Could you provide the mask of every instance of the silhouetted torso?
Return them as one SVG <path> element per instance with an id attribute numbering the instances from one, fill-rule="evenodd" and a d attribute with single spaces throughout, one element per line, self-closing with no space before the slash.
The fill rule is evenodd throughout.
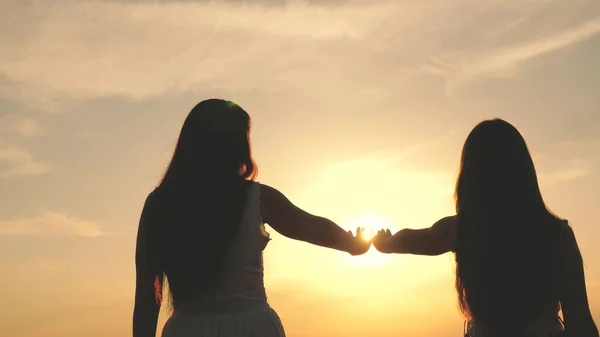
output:
<path id="1" fill-rule="evenodd" d="M 253 182 L 248 185 L 248 196 L 244 212 L 238 232 L 232 244 L 227 260 L 227 266 L 221 282 L 216 288 L 207 295 L 185 302 L 186 304 L 176 308 L 163 329 L 162 337 L 198 337 L 202 336 L 241 337 L 259 336 L 270 337 L 284 337 L 285 333 L 281 321 L 276 313 L 267 302 L 263 279 L 263 273 L 262 253 L 269 240 L 269 235 L 264 229 L 260 208 L 260 184 Z"/>
<path id="2" fill-rule="evenodd" d="M 550 306 L 534 320 L 522 331 L 513 333 L 515 337 L 533 337 L 542 336 L 549 337 L 556 336 L 563 330 L 563 326 L 559 318 L 558 302 L 556 307 Z M 468 327 L 469 337 L 506 337 L 505 335 L 501 335 L 489 330 L 484 327 L 473 322 L 470 322 Z"/>
<path id="3" fill-rule="evenodd" d="M 514 337 L 530 337 L 545 336 L 547 337 L 558 336 L 564 329 L 562 322 L 559 315 L 560 307 L 558 300 L 555 304 L 547 306 L 540 314 L 527 325 L 523 331 L 514 331 Z M 491 329 L 486 329 L 486 327 L 474 321 L 470 321 L 467 329 L 469 337 L 505 337 L 505 335 L 498 334 Z M 561 221 L 561 225 L 560 236 L 568 228 L 568 221 Z M 555 249 L 561 249 L 558 245 Z M 515 303 L 515 305 L 519 305 L 519 303 Z"/>
<path id="4" fill-rule="evenodd" d="M 183 307 L 176 308 L 174 315 L 193 313 L 224 313 L 240 311 L 259 305 L 266 305 L 266 295 L 263 278 L 264 274 L 262 258 L 263 251 L 269 240 L 269 234 L 265 231 L 260 210 L 260 183 L 249 183 L 247 203 L 242 218 L 238 233 L 232 244 L 227 261 L 227 267 L 221 283 L 209 294 L 191 301 Z"/>

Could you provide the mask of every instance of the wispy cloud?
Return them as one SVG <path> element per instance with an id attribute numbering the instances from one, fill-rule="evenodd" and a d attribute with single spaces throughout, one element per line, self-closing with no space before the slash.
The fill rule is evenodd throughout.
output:
<path id="1" fill-rule="evenodd" d="M 19 134 L 28 137 L 34 137 L 42 135 L 43 131 L 37 120 L 33 118 L 25 118 L 15 121 L 13 126 L 14 130 Z"/>
<path id="2" fill-rule="evenodd" d="M 600 17 L 582 19 L 582 4 L 544 0 L 514 0 L 475 2 L 467 0 L 447 1 L 266 1 L 277 6 L 235 1 L 103 1 L 39 0 L 34 7 L 26 2 L 11 1 L 0 3 L 0 96 L 55 111 L 59 103 L 114 96 L 141 99 L 209 88 L 226 88 L 230 90 L 249 90 L 328 93 L 333 88 L 349 92 L 375 92 L 380 89 L 390 95 L 395 90 L 410 90 L 412 79 L 399 69 L 436 74 L 445 80 L 447 94 L 478 77 L 512 75 L 516 66 L 543 54 L 565 48 L 596 35 L 600 30 Z M 562 25 L 552 25 L 557 15 L 563 20 Z M 557 33 L 565 21 L 572 27 Z M 549 4 L 555 7 L 550 11 L 539 11 Z M 328 3 L 324 7 L 314 3 Z"/>
<path id="3" fill-rule="evenodd" d="M 0 178 L 7 178 L 17 176 L 42 174 L 48 172 L 48 167 L 36 161 L 33 157 L 30 152 L 23 148 L 16 146 L 4 144 L 0 141 Z"/>
<path id="4" fill-rule="evenodd" d="M 332 43 L 364 40 L 367 34 L 381 19 L 389 5 L 335 7 L 330 10 L 300 3 L 272 7 L 232 4 L 221 2 L 144 3 L 68 1 L 39 1 L 36 9 L 12 2 L 13 6 L 5 5 L 4 13 L 17 12 L 23 17 L 37 18 L 39 23 L 28 31 L 22 33 L 27 42 L 9 40 L 1 43 L 8 47 L 0 47 L 0 74 L 4 75 L 12 85 L 5 85 L 5 93 L 22 100 L 42 100 L 43 105 L 54 98 L 82 99 L 109 96 L 121 96 L 138 99 L 186 90 L 207 84 L 217 87 L 239 88 L 278 87 L 284 77 L 293 76 L 299 68 L 324 57 L 314 48 Z M 44 8 L 45 15 L 39 19 L 40 8 Z"/>
<path id="5" fill-rule="evenodd" d="M 447 74 L 446 93 L 449 97 L 455 88 L 475 78 L 485 76 L 502 76 L 511 75 L 516 67 L 521 63 L 545 54 L 566 48 L 580 42 L 594 37 L 600 34 L 600 17 L 598 17 L 554 35 L 544 38 L 530 41 L 524 44 L 507 47 L 478 55 L 470 59 L 464 61 L 464 63 L 448 72 L 444 71 L 438 67 L 430 66 L 438 73 L 443 73 Z"/>
<path id="6" fill-rule="evenodd" d="M 19 114 L 8 114 L 0 117 L 0 132 L 12 132 L 25 137 L 36 137 L 44 135 L 44 131 L 38 120 L 32 117 L 27 116 L 23 116 Z"/>
<path id="7" fill-rule="evenodd" d="M 56 212 L 46 211 L 38 216 L 31 218 L 18 218 L 10 220 L 0 220 L 0 236 L 67 236 L 96 237 L 101 236 L 106 234 L 98 224 L 73 217 L 68 216 L 64 214 Z"/>
<path id="8" fill-rule="evenodd" d="M 547 172 L 543 172 L 539 174 L 540 183 L 544 186 L 552 186 L 580 179 L 588 176 L 594 173 L 594 169 L 592 165 L 589 161 L 582 159 L 573 159 L 560 168 Z"/>

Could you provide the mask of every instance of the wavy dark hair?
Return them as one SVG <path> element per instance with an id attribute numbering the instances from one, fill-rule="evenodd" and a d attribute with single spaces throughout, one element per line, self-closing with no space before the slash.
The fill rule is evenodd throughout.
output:
<path id="1" fill-rule="evenodd" d="M 221 281 L 229 248 L 238 230 L 246 200 L 248 182 L 256 177 L 257 169 L 252 157 L 249 135 L 251 123 L 248 113 L 234 102 L 218 99 L 210 99 L 201 102 L 192 109 L 184 123 L 173 156 L 164 176 L 155 192 L 157 199 L 153 224 L 151 251 L 158 261 L 160 273 L 157 277 L 155 284 L 158 301 L 162 301 L 163 279 L 167 280 L 172 308 L 176 308 L 207 294 Z"/>
<path id="2" fill-rule="evenodd" d="M 514 332 L 523 328 L 549 306 L 558 305 L 558 244 L 560 221 L 546 206 L 541 194 L 533 161 L 525 141 L 517 129 L 504 120 L 494 119 L 479 123 L 470 133 L 463 147 L 460 170 L 455 193 L 458 228 L 456 251 L 456 289 L 458 293 L 460 309 L 465 316 L 495 331 Z"/>

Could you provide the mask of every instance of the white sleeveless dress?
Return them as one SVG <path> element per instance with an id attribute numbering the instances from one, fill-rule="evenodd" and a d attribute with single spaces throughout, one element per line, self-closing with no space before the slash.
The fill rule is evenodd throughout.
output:
<path id="1" fill-rule="evenodd" d="M 177 311 L 168 319 L 163 329 L 162 337 L 286 337 L 280 318 L 267 302 L 263 278 L 264 272 L 262 260 L 262 253 L 270 238 L 265 229 L 260 210 L 260 184 L 256 182 L 250 182 L 248 189 L 248 196 L 239 231 L 234 241 L 230 252 L 228 265 L 223 282 L 214 293 L 195 304 L 193 308 Z"/>

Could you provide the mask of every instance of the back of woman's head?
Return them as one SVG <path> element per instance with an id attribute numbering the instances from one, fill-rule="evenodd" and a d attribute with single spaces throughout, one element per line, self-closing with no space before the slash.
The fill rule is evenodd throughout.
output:
<path id="1" fill-rule="evenodd" d="M 255 175 L 255 166 L 252 159 L 249 138 L 250 124 L 250 118 L 246 111 L 233 102 L 217 99 L 209 99 L 199 103 L 193 108 L 184 122 L 172 160 L 161 184 L 187 185 L 200 181 L 210 181 L 216 178 L 247 178 Z"/>
<path id="2" fill-rule="evenodd" d="M 246 200 L 247 182 L 256 176 L 256 167 L 252 158 L 249 136 L 250 126 L 250 116 L 237 104 L 225 100 L 212 99 L 201 102 L 194 107 L 184 122 L 171 162 L 156 192 L 157 198 L 153 231 L 153 247 L 162 272 L 167 277 L 173 306 L 182 305 L 210 292 L 222 279 L 230 246 L 238 230 Z"/>
<path id="3" fill-rule="evenodd" d="M 541 311 L 557 302 L 555 269 L 557 260 L 559 220 L 546 207 L 541 194 L 533 162 L 524 139 L 512 125 L 502 120 L 495 119 L 482 122 L 471 131 L 463 147 L 460 171 L 456 187 L 456 207 L 458 219 L 458 237 L 456 251 L 456 285 L 459 296 L 459 303 L 463 313 L 483 324 L 496 330 L 507 329 L 519 329 L 536 317 Z"/>

